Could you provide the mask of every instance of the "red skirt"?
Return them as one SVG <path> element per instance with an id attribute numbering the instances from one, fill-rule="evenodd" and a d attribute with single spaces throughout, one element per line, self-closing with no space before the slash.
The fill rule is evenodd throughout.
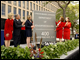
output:
<path id="1" fill-rule="evenodd" d="M 63 32 L 64 31 L 60 30 L 56 32 L 56 37 L 62 39 L 62 36 Z"/>
<path id="2" fill-rule="evenodd" d="M 65 39 L 69 39 L 70 41 L 70 31 L 66 31 L 66 33 L 64 30 L 64 34 L 63 38 Z"/>

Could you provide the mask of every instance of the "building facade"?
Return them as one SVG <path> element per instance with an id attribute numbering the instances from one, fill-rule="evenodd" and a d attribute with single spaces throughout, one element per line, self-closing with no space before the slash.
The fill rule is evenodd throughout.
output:
<path id="1" fill-rule="evenodd" d="M 19 14 L 21 16 L 21 20 L 22 22 L 27 20 L 27 16 L 30 15 L 32 16 L 32 11 L 35 10 L 42 11 L 46 11 L 55 12 L 55 14 L 58 8 L 59 8 L 58 4 L 55 2 L 50 3 L 44 6 L 43 2 L 44 3 L 47 1 L 1 1 L 1 29 L 4 29 L 5 20 L 8 18 L 8 13 L 12 12 L 14 15 L 17 14 Z M 15 17 L 14 18 L 15 20 Z"/>

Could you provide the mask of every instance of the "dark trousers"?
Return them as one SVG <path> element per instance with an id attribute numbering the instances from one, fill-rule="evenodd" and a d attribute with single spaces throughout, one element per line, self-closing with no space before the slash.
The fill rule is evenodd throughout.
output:
<path id="1" fill-rule="evenodd" d="M 21 44 L 26 44 L 26 35 L 25 30 L 21 30 Z"/>
<path id="2" fill-rule="evenodd" d="M 20 45 L 21 35 L 17 36 L 19 35 L 15 35 L 14 38 L 14 47 L 18 47 L 16 46 Z"/>

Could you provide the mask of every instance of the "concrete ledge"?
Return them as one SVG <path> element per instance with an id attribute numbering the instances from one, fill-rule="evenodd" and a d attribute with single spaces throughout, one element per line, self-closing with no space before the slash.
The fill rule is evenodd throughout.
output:
<path id="1" fill-rule="evenodd" d="M 78 52 L 79 54 L 79 47 L 75 48 L 75 49 L 68 52 L 67 51 L 67 55 L 64 55 L 64 53 L 61 57 L 60 55 L 60 59 L 72 59 L 72 57 L 74 57 Z"/>
<path id="2" fill-rule="evenodd" d="M 70 59 L 74 58 L 78 53 L 79 55 L 79 46 L 73 50 L 67 52 L 67 55 L 64 55 L 64 54 L 59 57 L 61 58 L 54 58 L 57 59 Z M 24 48 L 28 45 L 26 44 L 20 44 L 21 47 Z M 9 47 L 14 47 L 14 45 L 13 45 Z M 34 45 L 33 42 L 32 44 Z"/>

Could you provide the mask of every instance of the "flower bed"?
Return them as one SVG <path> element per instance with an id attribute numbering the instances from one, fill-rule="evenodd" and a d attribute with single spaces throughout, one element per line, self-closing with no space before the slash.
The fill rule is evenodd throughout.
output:
<path id="1" fill-rule="evenodd" d="M 63 54 L 66 54 L 67 56 L 67 52 L 72 50 L 76 48 L 78 45 L 79 47 L 79 39 L 74 39 L 76 40 L 69 40 L 65 42 L 58 42 L 57 44 L 53 45 L 52 44 L 48 46 L 43 46 L 45 47 L 41 48 L 41 53 L 42 51 L 45 53 L 41 54 L 44 56 L 40 59 L 48 59 L 61 58 L 59 57 Z M 5 45 L 1 46 L 1 59 L 32 59 L 34 58 L 30 57 L 31 52 L 30 54 L 30 49 L 28 49 L 28 47 L 23 48 L 19 48 L 19 46 L 17 47 L 11 47 L 7 48 L 3 46 Z"/>

